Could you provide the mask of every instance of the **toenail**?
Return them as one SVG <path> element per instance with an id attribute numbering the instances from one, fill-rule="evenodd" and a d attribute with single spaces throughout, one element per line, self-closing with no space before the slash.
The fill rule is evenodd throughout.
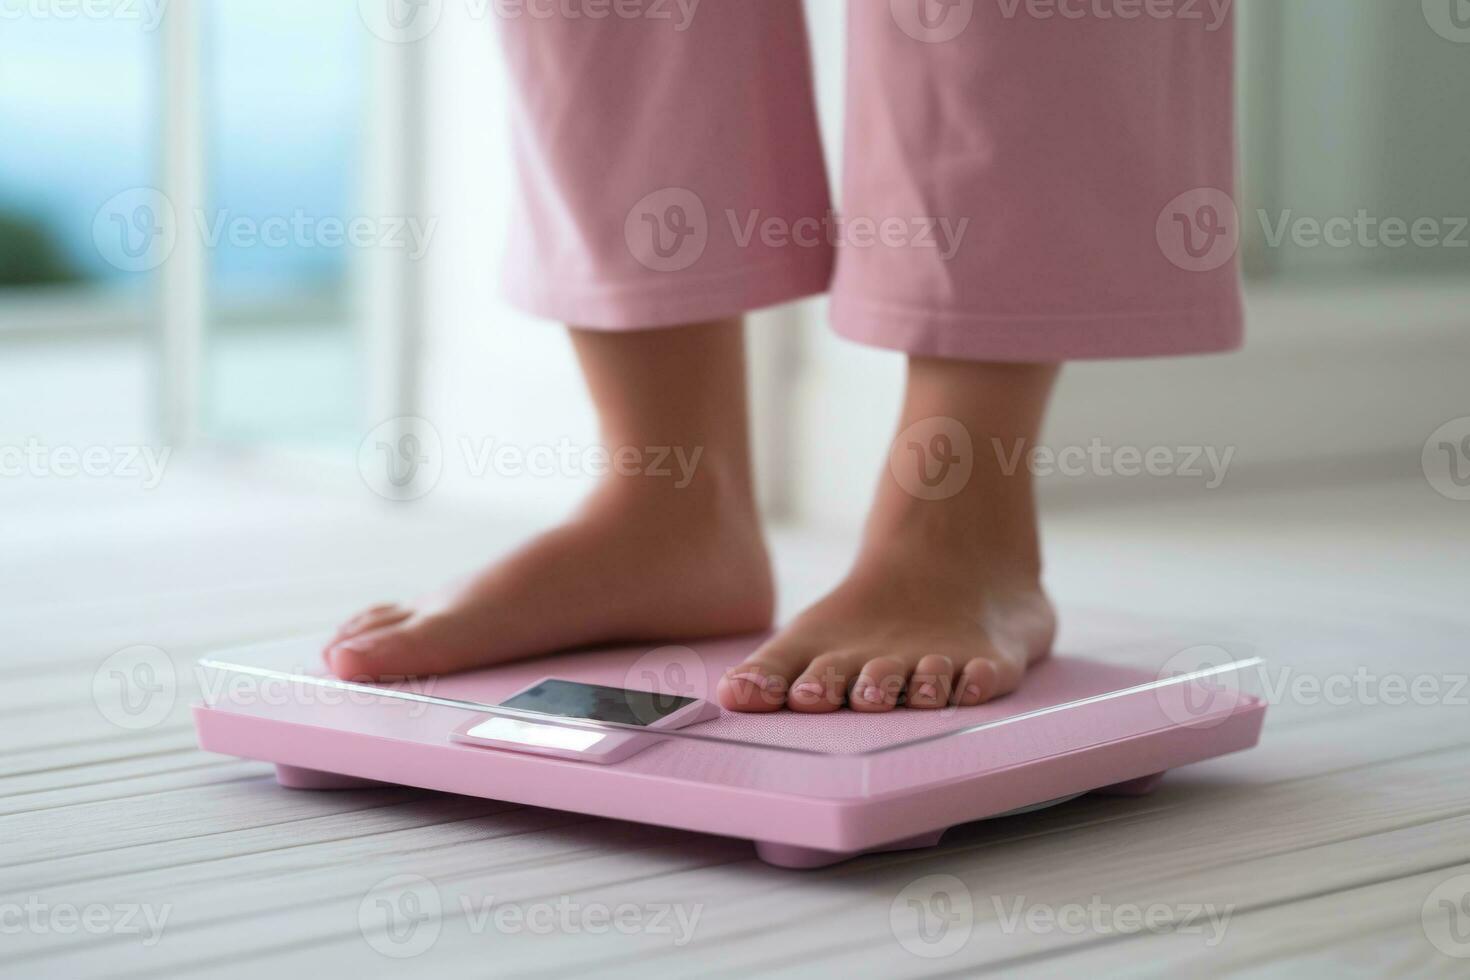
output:
<path id="1" fill-rule="evenodd" d="M 804 682 L 796 686 L 793 690 L 793 694 L 798 697 L 805 699 L 816 699 L 821 697 L 823 693 L 823 688 L 819 683 L 811 682 Z"/>
<path id="2" fill-rule="evenodd" d="M 730 681 L 738 681 L 742 680 L 747 682 L 762 690 L 770 690 L 775 683 L 775 679 L 755 672 L 746 672 L 730 676 Z"/>
<path id="3" fill-rule="evenodd" d="M 917 691 L 917 696 L 921 698 L 932 699 L 936 697 L 938 692 L 934 684 L 927 682 L 921 684 Z"/>
<path id="4" fill-rule="evenodd" d="M 872 703 L 881 703 L 884 697 L 883 693 L 879 687 L 869 683 L 861 692 L 861 697 L 866 701 Z"/>
<path id="5" fill-rule="evenodd" d="M 979 698 L 981 691 L 979 686 L 975 684 L 971 684 L 966 687 L 965 692 L 967 697 Z"/>

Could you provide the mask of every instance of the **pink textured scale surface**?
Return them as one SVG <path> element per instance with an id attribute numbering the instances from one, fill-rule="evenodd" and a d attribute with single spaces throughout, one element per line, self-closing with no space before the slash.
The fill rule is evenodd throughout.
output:
<path id="1" fill-rule="evenodd" d="M 546 677 L 639 690 L 709 698 L 722 672 L 742 659 L 762 638 L 749 637 L 656 648 L 632 647 L 561 654 L 472 673 L 386 685 L 344 683 L 321 675 L 317 636 L 215 654 L 205 660 L 205 702 L 194 709 L 200 744 L 207 750 L 276 763 L 281 786 L 331 790 L 374 780 L 755 840 L 762 859 L 788 867 L 816 867 L 868 851 L 930 846 L 951 826 L 1094 791 L 1145 793 L 1165 770 L 1253 746 L 1258 739 L 1266 705 L 1243 689 L 1254 661 L 1228 656 L 1170 671 L 1164 656 L 1122 664 L 1064 653 L 1035 668 L 1021 691 L 985 706 L 932 711 L 737 714 L 729 712 L 689 728 L 646 735 L 647 747 L 616 764 L 604 765 L 452 741 L 451 732 L 483 718 L 527 722 L 527 714 L 497 707 L 508 696 Z M 571 737 L 645 730 L 537 715 L 528 720 Z"/>

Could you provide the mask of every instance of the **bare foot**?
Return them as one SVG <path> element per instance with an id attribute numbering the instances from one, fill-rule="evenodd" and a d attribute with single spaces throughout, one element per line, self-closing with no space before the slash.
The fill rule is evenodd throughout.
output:
<path id="1" fill-rule="evenodd" d="M 1050 652 L 1056 617 L 1041 587 L 1039 546 L 1030 474 L 1025 466 L 1009 467 L 1015 441 L 1034 442 L 1056 371 L 1047 365 L 995 365 L 913 358 L 901 434 L 881 481 L 857 563 L 842 583 L 721 680 L 719 701 L 731 710 L 826 712 L 846 705 L 859 711 L 889 711 L 904 697 L 907 707 L 932 709 L 951 704 L 975 705 L 1012 691 L 1022 682 L 1027 667 Z M 916 466 L 934 478 L 963 456 L 968 476 L 953 488 L 899 479 L 903 466 Z"/>
<path id="2" fill-rule="evenodd" d="M 452 672 L 587 644 L 644 641 L 657 642 L 753 632 L 770 627 L 774 601 L 769 562 L 753 508 L 724 506 L 709 492 L 690 492 L 691 488 L 625 485 L 642 477 L 616 478 L 597 492 L 575 519 L 539 537 L 447 593 L 409 605 L 387 604 L 373 607 L 346 622 L 324 651 L 333 672 L 343 678 L 409 676 Z"/>
<path id="3" fill-rule="evenodd" d="M 677 449 L 695 463 L 688 479 L 647 473 L 610 473 L 574 519 L 544 535 L 445 594 L 409 605 L 374 606 L 348 621 L 324 651 L 332 671 L 342 677 L 407 676 L 453 672 L 572 647 L 601 643 L 678 640 L 753 632 L 769 628 L 774 606 L 772 577 L 752 491 L 747 432 L 742 324 L 734 320 L 686 327 L 616 333 L 572 330 L 573 340 L 611 452 L 623 447 Z"/>

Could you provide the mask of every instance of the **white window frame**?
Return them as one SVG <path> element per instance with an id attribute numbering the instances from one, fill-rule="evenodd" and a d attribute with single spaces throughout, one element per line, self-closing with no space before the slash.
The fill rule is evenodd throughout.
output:
<path id="1" fill-rule="evenodd" d="M 180 234 L 168 260 L 158 269 L 152 283 L 158 301 L 141 313 L 121 312 L 108 290 L 74 286 L 42 289 L 0 299 L 0 345 L 18 342 L 75 342 L 86 337 L 136 335 L 152 340 L 155 365 L 153 410 L 160 439 L 179 449 L 208 441 L 202 423 L 204 352 L 209 313 L 207 298 L 208 257 L 199 235 Z M 362 252 L 352 273 L 362 314 L 355 328 L 363 331 L 369 372 L 366 379 L 368 414 L 373 421 L 412 414 L 418 405 L 421 352 L 422 272 L 402 250 L 384 249 Z M 373 213 L 413 215 L 422 212 L 423 168 L 418 149 L 423 146 L 424 43 L 383 44 L 369 39 L 365 90 L 375 111 L 363 150 L 367 170 L 363 206 Z M 158 186 L 182 216 L 204 209 L 207 198 L 202 27 L 205 0 L 171 0 L 162 18 L 156 57 L 160 60 L 160 129 Z"/>

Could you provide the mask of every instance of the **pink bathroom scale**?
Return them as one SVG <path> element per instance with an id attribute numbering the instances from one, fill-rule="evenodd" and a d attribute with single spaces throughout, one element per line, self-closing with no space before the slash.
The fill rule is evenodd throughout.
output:
<path id="1" fill-rule="evenodd" d="M 194 712 L 200 744 L 206 750 L 274 763 L 280 785 L 296 789 L 338 789 L 384 782 L 748 839 L 765 862 L 785 867 L 816 868 L 868 852 L 931 846 L 951 826 L 1041 806 L 1091 792 L 1134 795 L 1149 791 L 1166 770 L 1251 747 L 1258 741 L 1266 703 L 1247 689 L 1260 660 L 1226 646 L 1091 651 L 1057 655 L 1032 670 L 1022 690 L 984 706 L 936 710 L 898 709 L 888 713 L 734 714 L 712 704 L 717 679 L 759 644 L 761 636 L 707 641 L 688 646 L 628 647 L 557 654 L 470 673 L 389 684 L 346 683 L 321 673 L 321 637 L 307 637 L 214 654 L 202 661 L 204 700 Z"/>

